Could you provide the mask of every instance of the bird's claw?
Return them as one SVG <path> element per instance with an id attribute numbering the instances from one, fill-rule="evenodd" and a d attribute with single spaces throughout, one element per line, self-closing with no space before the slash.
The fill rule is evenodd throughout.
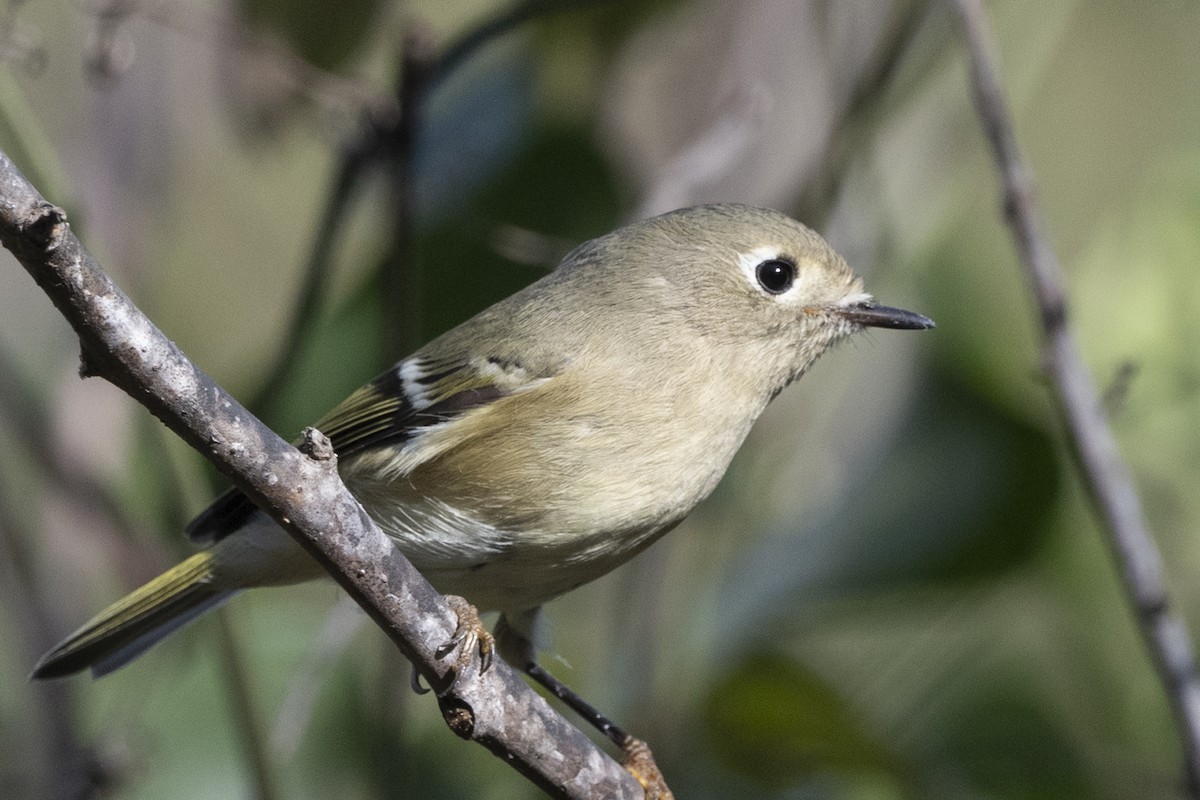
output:
<path id="1" fill-rule="evenodd" d="M 674 796 L 665 781 L 649 747 L 645 742 L 632 736 L 627 736 L 621 747 L 623 752 L 622 765 L 638 782 L 643 788 L 647 800 L 674 800 Z"/>
<path id="2" fill-rule="evenodd" d="M 455 677 L 462 675 L 469 665 L 477 649 L 480 657 L 479 673 L 483 674 L 491 667 L 495 650 L 495 640 L 492 634 L 483 624 L 475 607 L 462 597 L 448 594 L 447 600 L 458 619 L 455 631 L 449 640 L 438 648 L 434 654 L 439 658 L 444 658 L 456 650 L 458 651 L 454 666 Z"/>

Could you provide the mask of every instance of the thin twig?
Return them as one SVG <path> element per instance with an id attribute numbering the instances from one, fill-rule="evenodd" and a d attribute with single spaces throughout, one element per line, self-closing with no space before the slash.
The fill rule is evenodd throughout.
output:
<path id="1" fill-rule="evenodd" d="M 268 371 L 267 377 L 248 404 L 258 414 L 268 416 L 277 409 L 277 404 L 283 393 L 283 387 L 308 340 L 308 335 L 317 319 L 325 295 L 335 247 L 357 189 L 361 184 L 360 177 L 368 157 L 367 151 L 356 143 L 344 148 L 327 202 L 322 213 L 299 293 L 283 338 L 282 348 Z"/>
<path id="2" fill-rule="evenodd" d="M 855 145 L 861 143 L 869 122 L 882 116 L 880 98 L 889 88 L 903 58 L 926 16 L 930 0 L 910 0 L 893 10 L 887 25 L 877 40 L 867 61 L 858 72 L 827 133 L 823 154 L 817 162 L 817 169 L 805 183 L 800 197 L 795 204 L 797 218 L 819 230 L 824 228 L 853 158 L 860 150 Z"/>
<path id="3" fill-rule="evenodd" d="M 1126 592 L 1171 707 L 1182 743 L 1188 795 L 1200 799 L 1200 690 L 1193 645 L 1183 621 L 1172 611 L 1165 584 L 1161 557 L 1149 531 L 1134 484 L 1108 423 L 1100 396 L 1088 372 L 1078 344 L 1067 322 L 1067 305 L 1061 268 L 1048 240 L 1035 201 L 1032 173 L 1019 151 L 1010 114 L 1000 86 L 990 31 L 980 0 L 954 0 L 963 21 L 976 108 L 993 151 L 1003 185 L 1005 215 L 1030 280 L 1040 318 L 1046 366 L 1071 447 L 1095 509 L 1099 515 Z"/>
<path id="4" fill-rule="evenodd" d="M 215 615 L 217 638 L 217 649 L 220 659 L 222 680 L 227 694 L 234 731 L 241 746 L 241 752 L 254 786 L 253 800 L 276 800 L 282 796 L 275 775 L 273 762 L 268 749 L 267 739 L 244 662 L 242 651 L 234 635 L 226 609 L 219 609 Z"/>
<path id="5" fill-rule="evenodd" d="M 146 527 L 128 513 L 123 503 L 115 492 L 77 465 L 64 458 L 54 448 L 46 446 L 52 427 L 43 409 L 45 404 L 4 346 L 0 343 L 0 416 L 6 420 L 12 433 L 38 469 L 42 471 L 50 483 L 81 502 L 86 507 L 100 511 L 116 530 L 130 534 L 136 533 Z"/>
<path id="6" fill-rule="evenodd" d="M 430 88 L 444 80 L 484 46 L 528 21 L 555 13 L 569 11 L 599 4 L 607 0 L 520 0 L 467 32 L 446 47 L 430 75 Z"/>
<path id="7" fill-rule="evenodd" d="M 423 312 L 421 271 L 414 259 L 415 218 L 417 207 L 415 184 L 415 161 L 426 96 L 437 62 L 430 34 L 422 25 L 414 25 L 405 37 L 397 89 L 400 114 L 383 142 L 390 171 L 392 226 L 392 244 L 382 265 L 381 281 L 383 298 L 384 342 L 395 352 L 409 352 L 420 344 Z"/>
<path id="8" fill-rule="evenodd" d="M 501 660 L 480 676 L 476 668 L 454 675 L 454 655 L 439 657 L 436 651 L 455 634 L 456 614 L 378 528 L 337 477 L 336 458 L 326 438 L 312 428 L 307 431 L 303 453 L 275 435 L 201 371 L 143 315 L 98 266 L 71 231 L 63 211 L 44 200 L 4 154 L 0 152 L 0 242 L 14 254 L 80 336 L 83 374 L 102 376 L 132 396 L 213 463 L 316 558 L 398 646 L 438 694 L 440 709 L 455 733 L 484 745 L 553 797 L 641 797 L 641 786 L 586 736 L 569 724 Z"/>
<path id="9" fill-rule="evenodd" d="M 73 686 L 64 682 L 45 682 L 34 686 L 32 702 L 37 710 L 30 731 L 44 741 L 44 757 L 38 771 L 41 785 L 31 794 L 54 800 L 92 797 L 116 776 L 110 773 L 92 751 L 85 747 L 71 721 L 74 716 Z M 27 663 L 53 645 L 54 617 L 49 608 L 44 584 L 36 579 L 34 560 L 24 544 L 36 538 L 14 511 L 22 505 L 8 485 L 0 484 L 0 584 L 3 588 L 3 606 L 14 624 L 12 629 L 19 634 L 15 646 Z"/>
<path id="10" fill-rule="evenodd" d="M 279 354 L 249 405 L 263 416 L 274 410 L 283 387 L 308 340 L 325 296 L 335 248 L 359 186 L 368 170 L 380 168 L 394 176 L 396 226 L 393 235 L 399 240 L 384 263 L 392 275 L 398 270 L 405 273 L 397 282 L 403 284 L 410 266 L 412 216 L 415 208 L 413 162 L 422 106 L 429 94 L 483 47 L 522 24 L 540 16 L 594 4 L 599 0 L 523 0 L 487 19 L 446 46 L 435 59 L 422 32 L 405 40 L 400 67 L 395 78 L 392 102 L 368 104 L 357 132 L 343 147 L 330 192 L 319 223 L 301 287 Z M 418 326 L 415 317 L 407 317 L 403 333 L 390 332 L 388 342 L 407 339 Z M 413 298 L 410 293 L 397 308 L 413 309 Z"/>

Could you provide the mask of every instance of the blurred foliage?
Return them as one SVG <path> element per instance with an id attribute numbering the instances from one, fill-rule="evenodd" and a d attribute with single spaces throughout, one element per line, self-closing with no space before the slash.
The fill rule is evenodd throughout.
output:
<path id="1" fill-rule="evenodd" d="M 715 751 L 730 767 L 769 787 L 786 787 L 823 771 L 878 772 L 888 773 L 897 770 L 898 762 L 863 728 L 860 716 L 843 701 L 827 683 L 787 656 L 760 654 L 742 664 L 712 686 L 705 715 Z"/>
<path id="2" fill-rule="evenodd" d="M 409 187 L 392 168 L 360 174 L 318 313 L 270 423 L 289 436 L 399 356 L 384 340 L 397 315 L 425 340 L 538 277 L 572 246 L 644 211 L 655 197 L 748 201 L 792 209 L 822 169 L 837 164 L 833 193 L 812 212 L 880 299 L 931 314 L 939 329 L 917 336 L 875 331 L 834 353 L 769 408 L 718 491 L 687 523 L 625 568 L 551 604 L 555 637 L 546 665 L 651 744 L 678 796 L 859 800 L 1179 797 L 1177 746 L 1169 713 L 1064 448 L 1041 376 L 1034 319 L 998 206 L 995 178 L 967 97 L 956 29 L 945 4 L 745 0 L 562 1 L 478 48 L 424 98 Z M 248 797 L 263 782 L 273 797 L 535 798 L 534 789 L 484 751 L 448 735 L 433 703 L 408 693 L 406 665 L 369 625 L 347 623 L 331 584 L 249 593 L 228 607 L 234 647 L 202 622 L 105 681 L 28 685 L 28 665 L 62 633 L 185 551 L 179 528 L 218 488 L 205 463 L 110 386 L 78 381 L 71 333 L 7 256 L 0 280 L 0 637 L 0 797 Z M 73 225 L 116 279 L 180 346 L 234 392 L 249 397 L 271 371 L 334 172 L 368 110 L 377 121 L 395 110 L 400 47 L 415 32 L 442 51 L 511 7 L 497 0 L 338 3 L 242 0 L 209 15 L 184 2 L 114 10 L 35 1 L 11 4 L 0 21 L 0 145 L 71 217 Z M 1180 610 L 1197 631 L 1200 481 L 1200 281 L 1200 103 L 1200 4 L 990 2 L 1018 125 L 1069 280 L 1070 312 L 1139 484 Z M 862 113 L 847 122 L 841 112 L 882 38 L 902 31 L 896 75 L 874 76 Z M 267 773 L 254 777 L 238 729 L 248 712 L 267 728 Z M 241 656 L 253 708 L 235 714 L 227 658 Z M 416 203 L 410 238 L 398 242 L 395 211 L 405 190 Z M 128 66 L 99 84 L 83 77 L 98 62 Z M 410 292 L 391 295 L 397 264 Z"/>
<path id="3" fill-rule="evenodd" d="M 925 399 L 895 439 L 895 450 L 904 454 L 909 470 L 879 469 L 839 521 L 852 538 L 842 539 L 845 550 L 859 556 L 856 564 L 832 578 L 841 590 L 870 587 L 886 590 L 898 584 L 991 580 L 1027 561 L 1049 529 L 1045 523 L 1058 496 L 1060 461 L 1048 434 L 968 391 L 954 378 L 938 373 L 925 381 Z"/>
<path id="4" fill-rule="evenodd" d="M 1009 679 L 992 686 L 980 685 L 977 694 L 955 710 L 954 718 L 945 720 L 940 747 L 927 755 L 938 766 L 937 771 L 953 773 L 953 780 L 982 795 L 1017 798 L 1024 800 L 1069 800 L 1094 796 L 1095 788 L 1089 785 L 1081 759 L 1059 721 L 1048 714 L 1045 704 L 1014 680 Z"/>
<path id="5" fill-rule="evenodd" d="M 249 25 L 260 30 L 273 32 L 281 36 L 297 56 L 316 67 L 326 70 L 337 70 L 357 53 L 363 50 L 381 12 L 382 0 L 292 0 L 282 3 L 277 0 L 244 0 L 236 4 Z"/>

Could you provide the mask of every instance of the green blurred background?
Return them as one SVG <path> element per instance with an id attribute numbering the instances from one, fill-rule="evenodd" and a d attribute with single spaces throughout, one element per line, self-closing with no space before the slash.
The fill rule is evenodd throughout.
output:
<path id="1" fill-rule="evenodd" d="M 288 436 L 408 349 L 534 279 L 572 245 L 638 216 L 700 201 L 736 200 L 780 207 L 820 228 L 885 302 L 925 312 L 939 322 L 932 334 L 869 333 L 842 347 L 772 405 L 712 499 L 635 563 L 552 604 L 552 670 L 649 742 L 679 798 L 1136 798 L 1180 796 L 1179 755 L 1169 713 L 1064 448 L 1040 370 L 1033 314 L 999 209 L 996 179 L 968 98 L 957 26 L 945 2 L 663 0 L 544 4 L 553 9 L 479 48 L 423 96 L 416 149 L 408 166 L 382 161 L 361 175 L 334 245 L 330 273 L 283 394 L 257 407 Z M 329 583 L 247 594 L 110 678 L 31 686 L 25 679 L 38 654 L 88 616 L 187 551 L 179 529 L 223 485 L 209 468 L 133 402 L 100 381 L 78 381 L 75 340 L 51 305 L 5 252 L 0 280 L 0 678 L 0 797 L 529 798 L 539 793 L 485 751 L 450 735 L 430 699 L 412 696 L 403 659 Z M 393 117 L 402 44 L 416 38 L 437 54 L 509 6 L 492 1 L 289 0 L 77 4 L 30 0 L 0 8 L 0 145 L 71 218 L 80 236 L 137 303 L 210 374 L 240 397 L 255 399 L 278 358 L 341 155 L 369 108 L 377 121 Z M 1019 136 L 1036 173 L 1050 233 L 1067 271 L 1073 321 L 1141 491 L 1180 612 L 1200 629 L 1200 425 L 1200 6 L 1198 2 L 990 2 Z"/>

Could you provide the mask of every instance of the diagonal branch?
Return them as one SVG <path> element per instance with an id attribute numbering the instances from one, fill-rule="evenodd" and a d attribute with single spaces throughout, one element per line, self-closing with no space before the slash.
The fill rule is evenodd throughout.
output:
<path id="1" fill-rule="evenodd" d="M 1044 353 L 1054 395 L 1087 490 L 1102 521 L 1124 587 L 1172 709 L 1181 739 L 1189 797 L 1200 798 L 1200 689 L 1192 641 L 1182 620 L 1172 611 L 1164 579 L 1161 557 L 1147 526 L 1136 489 L 1107 421 L 1102 401 L 1086 367 L 1077 341 L 1067 323 L 1067 304 L 1060 265 L 1046 237 L 1034 196 L 1032 173 L 1019 152 L 1011 119 L 999 82 L 990 31 L 980 0 L 955 0 L 964 25 L 975 104 L 993 152 L 1003 186 L 1005 215 L 1030 280 L 1041 323 Z"/>
<path id="2" fill-rule="evenodd" d="M 83 374 L 102 376 L 138 400 L 183 439 L 207 457 L 312 554 L 395 642 L 438 693 L 443 714 L 456 734 L 484 745 L 551 795 L 562 798 L 609 797 L 638 798 L 643 793 L 633 778 L 558 714 L 505 664 L 498 662 L 483 676 L 470 669 L 454 681 L 450 666 L 434 652 L 452 637 L 457 619 L 446 603 L 373 523 L 338 478 L 336 460 L 325 437 L 311 428 L 306 434 L 303 453 L 275 435 L 202 372 L 144 316 L 98 266 L 71 231 L 62 210 L 46 202 L 5 155 L 0 152 L 0 242 L 14 254 L 80 336 Z"/>

